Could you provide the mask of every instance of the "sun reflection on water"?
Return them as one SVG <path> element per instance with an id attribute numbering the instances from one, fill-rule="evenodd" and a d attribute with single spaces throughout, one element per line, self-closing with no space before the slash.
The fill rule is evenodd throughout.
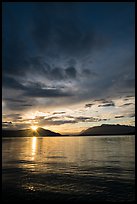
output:
<path id="1" fill-rule="evenodd" d="M 37 137 L 33 137 L 32 140 L 32 159 L 33 161 L 36 153 L 37 140 Z"/>

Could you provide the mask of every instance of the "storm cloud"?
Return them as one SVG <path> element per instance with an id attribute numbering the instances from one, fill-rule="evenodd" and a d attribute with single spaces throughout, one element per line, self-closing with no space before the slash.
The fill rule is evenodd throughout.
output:
<path id="1" fill-rule="evenodd" d="M 60 4 L 41 3 L 41 4 L 36 3 L 27 6 L 27 4 L 22 5 L 14 3 L 16 4 L 3 4 L 3 12 L 4 18 L 3 23 L 3 34 L 4 38 L 3 49 L 3 87 L 8 88 L 25 90 L 25 95 L 28 97 L 40 97 L 62 96 L 71 95 L 58 90 L 58 81 L 61 80 L 62 86 L 69 81 L 77 90 L 77 100 L 83 100 L 87 95 L 86 87 L 90 94 L 89 98 L 96 98 L 100 93 L 100 95 L 108 93 L 113 90 L 115 86 L 119 86 L 122 89 L 134 90 L 134 79 L 132 73 L 127 66 L 124 68 L 125 65 L 123 55 L 118 60 L 120 64 L 112 65 L 114 58 L 119 56 L 110 57 L 107 62 L 109 69 L 105 65 L 101 57 L 102 65 L 101 69 L 97 64 L 99 60 L 94 60 L 96 51 L 99 58 L 101 50 L 105 53 L 106 48 L 109 49 L 110 43 L 106 41 L 106 37 L 101 36 L 99 30 L 95 28 L 95 23 L 90 14 L 94 9 L 98 9 L 93 4 L 89 5 L 89 8 L 86 12 L 87 5 L 84 5 L 83 10 L 84 15 L 81 12 L 81 5 L 60 3 Z M 37 90 L 34 94 L 31 89 L 23 86 L 20 82 L 23 81 L 28 81 L 32 79 L 37 84 L 41 80 L 46 84 L 54 84 L 57 88 L 57 90 Z M 129 58 L 133 58 L 133 54 L 130 54 L 127 63 L 134 70 L 134 62 Z M 127 73 L 126 79 L 123 76 L 123 72 Z M 89 15 L 88 21 L 85 15 Z M 115 67 L 115 73 L 111 70 Z M 102 75 L 103 72 L 107 72 L 107 74 Z M 89 87 L 95 87 L 93 90 Z M 121 19 L 121 23 L 125 20 Z M 23 25 L 25 22 L 25 30 Z M 119 73 L 119 66 L 121 71 Z M 68 90 L 71 87 L 67 87 Z"/>
<path id="2" fill-rule="evenodd" d="M 38 108 L 48 109 L 52 106 L 57 107 L 67 107 L 82 103 L 86 111 L 90 109 L 94 105 L 98 105 L 99 109 L 102 107 L 115 107 L 116 105 L 113 100 L 120 98 L 120 97 L 130 99 L 130 96 L 135 96 L 135 50 L 134 46 L 135 42 L 134 28 L 135 22 L 134 3 L 120 3 L 115 5 L 111 4 L 97 3 L 74 3 L 70 2 L 50 3 L 39 2 L 29 3 L 19 3 L 15 2 L 11 3 L 6 2 L 2 4 L 2 44 L 2 95 L 4 112 L 17 111 L 20 113 L 26 110 Z M 89 118 L 75 118 L 71 123 L 76 123 L 79 121 L 86 122 L 94 120 Z M 69 119 L 61 120 L 55 121 L 59 124 L 69 123 Z M 52 119 L 46 123 L 56 123 Z M 130 105 L 122 105 L 125 107 Z"/>

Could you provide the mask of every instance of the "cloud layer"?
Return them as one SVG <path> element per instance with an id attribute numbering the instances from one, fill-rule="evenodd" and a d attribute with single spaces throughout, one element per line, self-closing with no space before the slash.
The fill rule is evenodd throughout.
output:
<path id="1" fill-rule="evenodd" d="M 95 100 L 101 100 L 97 107 L 102 108 L 115 107 L 116 105 L 112 100 L 121 97 L 126 98 L 126 96 L 134 96 L 135 88 L 135 50 L 134 45 L 135 41 L 134 34 L 134 25 L 135 21 L 134 10 L 134 3 L 124 3 L 115 4 L 115 8 L 110 4 L 82 3 L 84 4 L 68 3 L 28 3 L 3 3 L 3 19 L 2 26 L 3 46 L 2 50 L 3 54 L 2 66 L 3 70 L 2 75 L 2 79 L 4 112 L 17 111 L 20 113 L 30 109 L 54 107 L 65 107 L 76 104 L 85 103 L 85 109 L 94 108 Z M 127 106 L 130 104 L 126 103 L 121 106 Z M 58 124 L 64 123 L 60 120 Z M 50 123 L 54 122 L 51 119 Z"/>

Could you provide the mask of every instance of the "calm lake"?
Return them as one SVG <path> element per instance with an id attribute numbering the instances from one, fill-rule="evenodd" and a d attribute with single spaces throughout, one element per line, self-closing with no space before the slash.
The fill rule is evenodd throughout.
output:
<path id="1" fill-rule="evenodd" d="M 27 137 L 21 138 L 17 137 L 7 138 L 2 138 L 2 177 L 3 197 L 3 201 L 33 201 L 87 201 L 134 201 L 135 199 L 135 136 L 131 135 L 132 136 L 105 136 L 53 137 Z"/>

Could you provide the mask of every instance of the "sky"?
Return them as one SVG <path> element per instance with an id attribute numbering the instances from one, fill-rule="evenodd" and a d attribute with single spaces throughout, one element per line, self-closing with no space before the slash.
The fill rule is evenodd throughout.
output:
<path id="1" fill-rule="evenodd" d="M 27 2 L 8 2 L 2 4 L 2 114 L 3 128 L 12 129 L 23 129 L 35 125 L 61 133 L 76 133 L 93 126 L 97 126 L 103 124 L 110 124 L 135 125 L 135 3 L 131 2 L 114 2 L 95 3 L 91 2 L 72 2 L 68 3 L 64 2 L 53 2 L 49 3 Z"/>

